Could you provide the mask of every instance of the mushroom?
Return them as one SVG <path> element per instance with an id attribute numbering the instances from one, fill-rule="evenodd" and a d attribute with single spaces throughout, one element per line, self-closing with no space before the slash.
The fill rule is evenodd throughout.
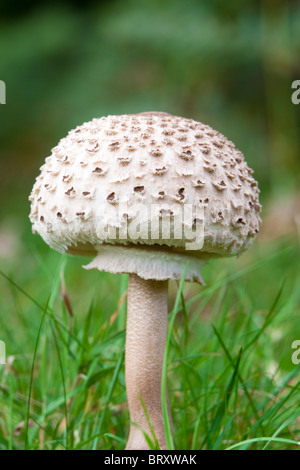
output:
<path id="1" fill-rule="evenodd" d="M 31 193 L 31 220 L 34 232 L 39 234 L 54 250 L 75 255 L 90 255 L 95 257 L 86 268 L 115 273 L 129 273 L 125 367 L 126 385 L 131 424 L 126 449 L 149 449 L 144 433 L 150 434 L 148 419 L 161 449 L 167 448 L 161 400 L 162 369 L 165 349 L 168 321 L 167 294 L 169 280 L 179 280 L 185 273 L 185 280 L 203 283 L 200 270 L 209 257 L 236 255 L 246 250 L 251 244 L 259 230 L 260 221 L 257 183 L 239 150 L 223 136 L 208 126 L 193 120 L 158 112 L 147 112 L 134 115 L 108 116 L 95 119 L 74 129 L 55 147 L 43 166 Z M 195 236 L 199 227 L 200 237 Z"/>

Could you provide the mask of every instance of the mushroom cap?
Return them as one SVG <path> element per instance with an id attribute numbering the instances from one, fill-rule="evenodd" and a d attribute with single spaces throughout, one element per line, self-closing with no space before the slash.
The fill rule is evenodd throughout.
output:
<path id="1" fill-rule="evenodd" d="M 209 126 L 193 120 L 158 112 L 142 113 L 96 118 L 70 131 L 67 137 L 63 138 L 47 158 L 35 183 L 30 197 L 31 207 L 30 219 L 33 224 L 33 232 L 38 233 L 55 250 L 76 255 L 98 255 L 88 267 L 117 273 L 133 272 L 146 279 L 179 279 L 188 261 L 186 280 L 202 282 L 200 271 L 204 261 L 209 257 L 237 255 L 248 248 L 259 230 L 261 206 L 258 199 L 258 186 L 240 151 L 235 148 L 234 144 Z M 190 244 L 198 225 L 200 237 L 194 245 Z"/>

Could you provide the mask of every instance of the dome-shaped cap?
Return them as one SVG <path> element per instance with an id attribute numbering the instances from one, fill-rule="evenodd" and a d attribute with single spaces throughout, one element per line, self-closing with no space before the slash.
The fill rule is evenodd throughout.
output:
<path id="1" fill-rule="evenodd" d="M 185 264 L 189 261 L 186 279 L 201 282 L 200 268 L 207 257 L 235 255 L 247 249 L 258 232 L 260 220 L 259 214 L 261 207 L 258 200 L 259 191 L 251 170 L 247 165 L 241 152 L 235 148 L 234 144 L 208 126 L 196 121 L 163 113 L 150 112 L 133 115 L 108 116 L 93 120 L 69 132 L 68 136 L 60 141 L 42 167 L 30 196 L 33 231 L 39 233 L 51 247 L 61 252 L 83 255 L 98 255 L 89 267 L 112 272 L 134 272 L 144 278 L 163 279 L 178 279 L 182 275 Z M 191 245 L 191 233 L 195 233 L 198 224 L 202 229 L 202 238 L 196 247 Z M 170 229 L 165 232 L 162 226 L 167 219 Z"/>

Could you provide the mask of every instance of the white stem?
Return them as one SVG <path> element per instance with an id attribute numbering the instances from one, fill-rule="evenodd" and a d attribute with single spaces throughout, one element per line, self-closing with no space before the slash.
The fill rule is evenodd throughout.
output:
<path id="1" fill-rule="evenodd" d="M 153 439 L 141 400 L 144 404 L 157 440 L 161 449 L 167 449 L 166 439 L 162 414 L 161 391 L 162 370 L 168 325 L 168 310 L 167 301 L 168 281 L 144 280 L 134 274 L 129 274 L 126 340 L 125 372 L 128 403 L 131 423 L 129 436 L 126 448 L 132 450 L 150 449 L 142 433 L 145 432 Z"/>

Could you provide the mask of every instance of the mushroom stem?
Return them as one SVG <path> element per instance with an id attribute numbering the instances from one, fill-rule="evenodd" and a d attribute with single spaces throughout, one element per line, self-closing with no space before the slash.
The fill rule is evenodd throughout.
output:
<path id="1" fill-rule="evenodd" d="M 149 450 L 143 431 L 153 440 L 152 434 L 148 424 L 147 414 L 159 445 L 161 449 L 167 449 L 166 439 L 162 413 L 161 392 L 162 371 L 168 324 L 168 308 L 167 303 L 168 281 L 145 280 L 134 274 L 130 274 L 128 284 L 128 295 L 125 368 L 125 373 L 127 393 L 131 424 L 126 450 Z M 148 410 L 146 415 L 143 406 Z"/>

